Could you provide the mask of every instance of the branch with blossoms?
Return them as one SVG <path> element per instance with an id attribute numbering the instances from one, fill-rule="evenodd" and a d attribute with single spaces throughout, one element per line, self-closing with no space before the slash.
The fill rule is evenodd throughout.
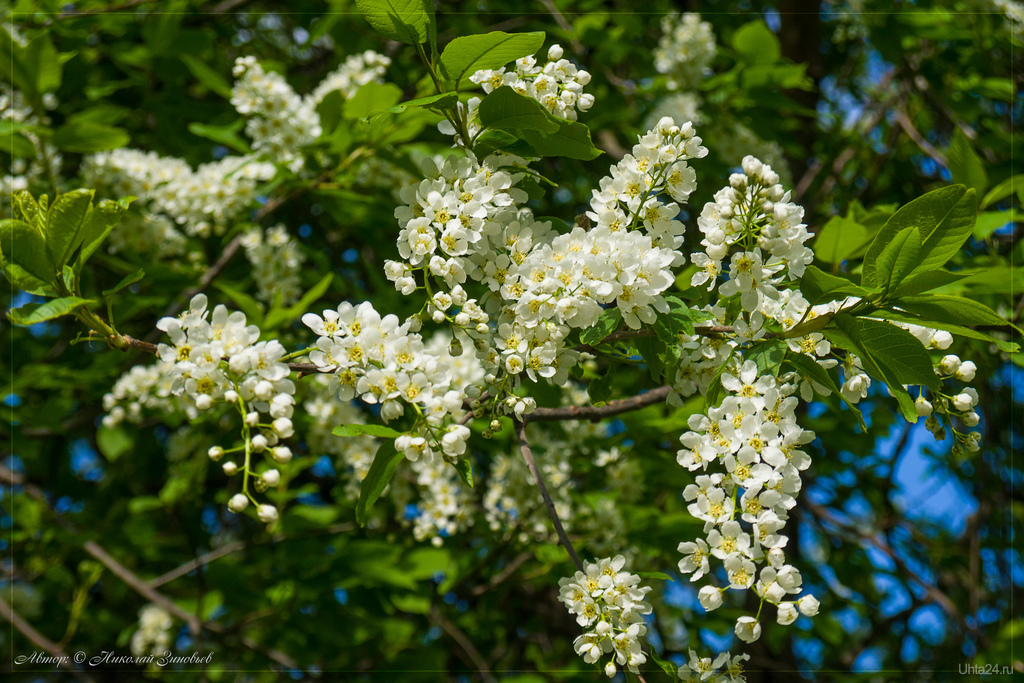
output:
<path id="1" fill-rule="evenodd" d="M 817 269 L 804 214 L 773 164 L 747 153 L 696 219 L 701 249 L 685 255 L 683 209 L 697 187 L 697 171 L 708 150 L 690 117 L 658 116 L 591 191 L 589 210 L 572 225 L 534 215 L 528 189 L 540 187 L 536 161 L 548 157 L 589 161 L 600 155 L 579 116 L 591 109 L 590 75 L 554 45 L 543 51 L 545 35 L 493 33 L 455 38 L 438 53 L 434 13 L 420 2 L 385 11 L 373 2 L 358 2 L 369 23 L 390 39 L 413 47 L 434 90 L 404 102 L 380 82 L 391 59 L 372 52 L 354 55 L 305 97 L 249 56 L 236 60 L 230 102 L 243 118 L 253 151 L 198 167 L 134 149 L 91 155 L 82 165 L 86 182 L 125 199 L 95 203 L 92 189 L 36 198 L 26 191 L 13 196 L 15 218 L 2 224 L 5 238 L 4 272 L 15 286 L 48 299 L 8 313 L 13 322 L 26 325 L 71 315 L 112 348 L 153 353 L 159 360 L 124 373 L 104 398 L 105 427 L 137 420 L 144 410 L 182 414 L 194 422 L 207 415 L 237 427 L 206 452 L 235 482 L 226 507 L 274 526 L 282 513 L 273 501 L 289 483 L 301 388 L 321 445 L 330 437 L 350 438 L 356 520 L 365 526 L 383 492 L 419 483 L 436 494 L 411 524 L 413 537 L 437 543 L 466 525 L 462 492 L 474 486 L 471 438 L 492 439 L 511 426 L 529 477 L 552 525 L 538 537 L 557 537 L 577 571 L 560 582 L 560 600 L 584 631 L 572 645 L 585 662 L 638 675 L 650 658 L 672 675 L 715 682 L 741 680 L 745 655 L 692 656 L 681 668 L 664 662 L 643 645 L 651 588 L 627 569 L 625 554 L 577 552 L 566 530 L 572 480 L 557 468 L 558 454 L 527 438 L 527 425 L 559 421 L 595 421 L 654 406 L 682 407 L 692 396 L 704 399 L 700 412 L 690 415 L 675 458 L 694 480 L 680 492 L 701 532 L 678 543 L 678 570 L 703 584 L 696 595 L 704 610 L 757 605 L 734 621 L 734 633 L 744 644 L 758 641 L 772 616 L 781 627 L 818 613 L 818 598 L 805 593 L 800 569 L 787 560 L 787 527 L 812 460 L 805 448 L 816 435 L 800 425 L 801 405 L 820 400 L 861 420 L 858 404 L 883 383 L 907 421 L 921 419 L 938 440 L 952 432 L 956 452 L 979 449 L 975 364 L 944 352 L 957 334 L 1015 348 L 984 331 L 1008 323 L 980 303 L 932 292 L 965 276 L 943 268 L 972 232 L 977 204 L 972 190 L 954 184 L 904 205 L 876 229 L 857 275 Z M 419 159 L 417 175 L 390 169 L 385 186 L 397 186 L 395 257 L 382 263 L 383 275 L 416 311 L 402 318 L 363 300 L 312 311 L 330 283 L 300 296 L 301 253 L 283 227 L 250 226 L 231 241 L 198 284 L 206 288 L 236 253 L 246 253 L 260 299 L 276 305 L 258 326 L 253 299 L 226 293 L 245 311 L 233 310 L 190 288 L 187 309 L 156 322 L 164 341 L 153 345 L 116 329 L 111 296 L 138 281 L 131 276 L 106 293 L 106 320 L 81 283 L 87 260 L 105 240 L 129 242 L 140 223 L 149 241 L 171 244 L 223 234 L 276 178 L 297 176 L 299 186 L 268 200 L 257 219 L 300 192 L 364 161 L 409 109 L 437 113 L 439 132 L 451 140 L 451 153 Z M 655 61 L 674 89 L 702 79 L 717 49 L 709 26 L 688 15 L 668 18 Z M 382 106 L 350 122 L 365 136 L 351 153 L 335 156 L 324 114 L 358 93 Z M 616 398 L 613 368 L 619 363 L 647 367 L 655 387 Z M 292 353 L 268 332 L 297 318 L 316 339 Z M 542 384 L 587 393 L 567 406 L 537 407 Z M 497 529 L 514 517 L 496 486 L 488 520 Z M 129 212 L 128 194 L 137 194 L 140 216 Z M 140 593 L 160 603 L 152 586 L 139 586 Z M 687 263 L 695 266 L 688 281 L 677 280 Z M 314 181 L 309 167 L 333 169 Z M 374 414 L 370 424 L 353 401 Z M 121 220 L 140 221 L 114 233 Z"/>

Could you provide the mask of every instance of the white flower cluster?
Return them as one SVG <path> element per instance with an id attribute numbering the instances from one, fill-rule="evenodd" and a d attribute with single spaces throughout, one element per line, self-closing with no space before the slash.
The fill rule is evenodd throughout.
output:
<path id="1" fill-rule="evenodd" d="M 689 660 L 678 669 L 678 677 L 685 683 L 744 683 L 746 679 L 743 675 L 743 662 L 749 660 L 749 655 L 745 654 L 733 656 L 728 652 L 723 652 L 713 660 L 709 657 L 702 658 L 691 648 Z"/>
<path id="2" fill-rule="evenodd" d="M 302 294 L 300 276 L 301 268 L 306 256 L 300 249 L 297 241 L 291 237 L 283 223 L 263 231 L 259 228 L 252 228 L 242 235 L 242 242 L 248 261 L 253 265 L 252 274 L 258 289 L 258 297 L 268 303 L 273 303 L 279 295 L 281 305 L 287 305 L 297 300 Z"/>
<path id="3" fill-rule="evenodd" d="M 747 360 L 736 375 L 727 372 L 722 375 L 722 385 L 730 393 L 719 406 L 709 409 L 706 415 L 693 415 L 689 422 L 692 430 L 680 438 L 683 448 L 678 451 L 677 462 L 688 470 L 706 472 L 714 464 L 726 470 L 697 475 L 696 482 L 683 490 L 690 514 L 703 521 L 706 538 L 680 543 L 678 550 L 685 555 L 678 565 L 681 572 L 692 574 L 692 582 L 711 572 L 711 557 L 721 561 L 727 574 L 730 588 L 740 590 L 753 589 L 760 600 L 777 606 L 779 624 L 792 624 L 799 611 L 812 617 L 817 610 L 817 600 L 807 595 L 794 602 L 785 599 L 802 591 L 800 571 L 785 562 L 784 549 L 789 539 L 781 533 L 802 485 L 800 473 L 810 465 L 810 458 L 800 447 L 814 439 L 814 433 L 800 427 L 794 414 L 799 400 L 792 394 L 796 387 L 759 374 L 755 362 Z M 741 616 L 735 626 L 735 634 L 746 643 L 760 638 L 761 626 L 756 617 Z M 699 590 L 699 603 L 709 612 L 722 606 L 724 588 L 708 585 Z M 757 565 L 764 564 L 758 574 Z"/>
<path id="4" fill-rule="evenodd" d="M 54 177 L 58 177 L 63 161 L 63 157 L 54 146 L 35 133 L 31 127 L 50 125 L 50 119 L 45 112 L 37 112 L 28 104 L 20 91 L 12 88 L 6 83 L 0 82 L 0 121 L 30 126 L 12 134 L 24 135 L 35 146 L 36 156 L 32 158 L 11 157 L 9 170 L 0 174 L 0 214 L 9 214 L 13 194 L 21 190 L 27 190 L 31 181 L 48 177 L 47 163 Z M 58 101 L 54 93 L 45 93 L 42 98 L 43 107 L 48 111 L 57 108 Z"/>
<path id="5" fill-rule="evenodd" d="M 674 119 L 666 116 L 644 135 L 640 136 L 632 151 L 610 169 L 610 175 L 600 180 L 600 190 L 593 190 L 589 218 L 599 226 L 608 228 L 610 232 L 642 226 L 651 238 L 653 246 L 676 250 L 682 246 L 683 223 L 673 220 L 680 210 L 675 202 L 663 203 L 658 196 L 665 191 L 678 202 L 685 203 L 696 187 L 696 174 L 686 161 L 704 157 L 708 153 L 690 121 L 677 126 Z M 683 261 L 680 254 L 673 265 L 681 265 Z"/>
<path id="6" fill-rule="evenodd" d="M 485 518 L 492 531 L 518 529 L 518 539 L 524 543 L 536 541 L 558 542 L 545 509 L 545 504 L 531 473 L 518 452 L 498 454 L 491 463 L 488 485 L 482 500 Z M 557 514 L 567 532 L 574 528 L 575 509 L 570 498 L 570 492 L 575 488 L 569 458 L 571 451 L 564 442 L 544 440 L 534 448 L 537 452 L 537 465 L 546 484 Z"/>
<path id="7" fill-rule="evenodd" d="M 613 658 L 606 663 L 604 670 L 609 679 L 617 672 L 616 664 L 636 674 L 647 659 L 641 648 L 640 639 L 647 631 L 642 615 L 651 614 L 652 606 L 644 600 L 651 587 L 640 586 L 640 576 L 622 571 L 626 559 L 620 555 L 613 558 L 605 558 L 592 563 L 585 562 L 583 571 L 577 571 L 573 577 L 560 579 L 560 600 L 581 626 L 589 630 L 575 640 L 574 649 L 588 663 L 596 663 L 604 654 L 612 654 Z"/>
<path id="8" fill-rule="evenodd" d="M 309 144 L 321 135 L 320 118 L 315 109 L 316 99 L 300 97 L 280 74 L 264 71 L 254 56 L 237 58 L 232 72 L 236 80 L 232 89 L 231 103 L 241 115 L 250 117 L 246 125 L 246 133 L 252 139 L 255 152 L 276 162 L 284 162 L 293 170 L 298 170 L 304 164 L 298 149 Z"/>
<path id="9" fill-rule="evenodd" d="M 163 608 L 154 604 L 148 604 L 139 611 L 138 628 L 132 636 L 130 643 L 130 648 L 133 656 L 140 658 L 152 656 L 159 657 L 171 649 L 172 639 L 171 630 L 174 622 L 170 614 Z"/>
<path id="10" fill-rule="evenodd" d="M 396 315 L 381 316 L 368 301 L 355 306 L 343 301 L 336 310 L 325 310 L 322 317 L 312 313 L 305 314 L 301 320 L 319 336 L 315 350 L 310 352 L 310 360 L 325 372 L 333 372 L 332 389 L 337 389 L 343 401 L 358 396 L 366 403 L 380 405 L 381 419 L 389 421 L 404 414 L 406 405 L 412 406 L 419 417 L 416 432 L 396 437 L 395 448 L 411 460 L 432 459 L 437 455 L 452 462 L 464 454 L 470 430 L 456 421 L 464 415 L 462 387 L 451 388 L 452 372 L 444 359 L 427 351 L 420 335 L 411 330 L 412 321 L 400 324 Z"/>
<path id="11" fill-rule="evenodd" d="M 164 413 L 179 412 L 184 409 L 191 420 L 197 417 L 199 411 L 191 404 L 184 402 L 172 393 L 172 383 L 175 376 L 173 370 L 175 363 L 159 360 L 154 365 L 136 365 L 118 378 L 110 392 L 103 397 L 103 407 L 107 413 L 101 421 L 106 428 L 113 428 L 125 421 L 137 424 L 142 420 L 145 410 Z"/>
<path id="12" fill-rule="evenodd" d="M 588 71 L 579 69 L 563 56 L 563 49 L 557 44 L 548 49 L 546 64 L 539 66 L 536 57 L 528 56 L 516 60 L 514 71 L 508 71 L 506 67 L 495 70 L 480 70 L 470 76 L 470 81 L 481 85 L 486 94 L 506 85 L 519 94 L 537 101 L 552 115 L 571 121 L 577 120 L 578 112 L 587 112 L 594 104 L 594 96 L 583 92 L 583 88 L 591 81 L 591 75 Z M 482 129 L 478 119 L 478 108 L 482 98 L 472 97 L 465 104 L 459 103 L 459 117 L 466 117 L 468 133 L 472 141 Z M 466 147 L 460 132 L 455 129 L 449 121 L 442 121 L 437 127 L 443 134 L 455 136 L 456 142 Z"/>
<path id="13" fill-rule="evenodd" d="M 933 393 L 931 402 L 925 398 L 923 389 L 914 405 L 918 416 L 927 418 L 924 424 L 938 442 L 946 439 L 946 430 L 939 418 L 944 417 L 949 424 L 957 444 L 953 447 L 956 454 L 962 447 L 972 452 L 980 450 L 980 432 L 962 432 L 952 427 L 952 418 L 957 418 L 966 428 L 975 428 L 980 422 L 980 415 L 975 411 L 979 398 L 977 390 L 972 387 L 965 387 L 957 393 L 951 395 L 941 391 Z M 972 361 L 963 361 L 956 355 L 950 354 L 943 357 L 935 366 L 935 373 L 945 381 L 954 380 L 965 383 L 973 381 L 977 371 L 977 365 Z"/>
<path id="14" fill-rule="evenodd" d="M 669 87 L 673 89 L 688 89 L 694 87 L 710 74 L 710 65 L 717 53 L 717 47 L 714 33 L 710 24 L 702 21 L 699 14 L 693 13 L 674 14 L 666 15 L 662 20 L 662 36 L 654 53 L 656 69 L 661 73 L 668 75 Z"/>
<path id="15" fill-rule="evenodd" d="M 137 196 L 153 212 L 168 215 L 190 235 L 206 236 L 223 233 L 230 222 L 257 198 L 256 186 L 259 182 L 268 180 L 275 175 L 274 165 L 246 156 L 229 156 L 214 162 L 203 164 L 193 171 L 184 160 L 126 148 L 92 155 L 83 160 L 82 175 L 88 185 L 108 188 L 115 196 Z M 121 241 L 134 244 L 132 236 L 124 236 Z"/>
<path id="16" fill-rule="evenodd" d="M 777 319 L 785 315 L 778 305 L 782 296 L 778 288 L 783 282 L 801 277 L 807 265 L 813 261 L 813 252 L 803 244 L 811 237 L 803 222 L 803 207 L 789 201 L 791 195 L 778 184 L 779 177 L 772 169 L 750 155 L 743 159 L 743 172 L 730 175 L 730 185 L 715 193 L 715 201 L 706 204 L 697 223 L 704 236 L 701 243 L 706 252 L 692 254 L 692 261 L 699 269 L 691 279 L 691 286 L 707 285 L 708 292 L 718 286 L 718 277 L 723 271 L 723 262 L 735 245 L 740 249 L 732 253 L 728 271 L 729 279 L 718 287 L 722 297 L 738 295 L 746 315 L 745 320 L 755 332 L 763 326 L 766 316 Z"/>
<path id="17" fill-rule="evenodd" d="M 218 403 L 236 408 L 242 419 L 243 445 L 227 449 L 216 445 L 209 450 L 209 458 L 219 462 L 227 455 L 237 454 L 244 457 L 241 467 L 233 457 L 223 461 L 222 467 L 229 476 L 241 471 L 243 478 L 242 492 L 232 497 L 228 505 L 232 512 L 240 512 L 256 501 L 249 489 L 250 478 L 254 476 L 257 493 L 280 484 L 280 472 L 274 467 L 257 473 L 253 453 L 264 452 L 276 463 L 286 463 L 292 459 L 292 451 L 279 441 L 293 436 L 292 418 L 295 389 L 287 363 L 283 362 L 285 348 L 276 340 L 259 342 L 260 332 L 256 325 L 247 325 L 245 315 L 239 311 L 229 314 L 225 306 L 217 305 L 209 316 L 206 296 L 198 293 L 190 303 L 190 308 L 178 318 L 162 318 L 156 326 L 169 335 L 171 344 L 158 344 L 158 356 L 166 363 L 173 363 L 170 373 L 172 393 L 181 396 L 199 412 L 208 410 Z M 278 511 L 272 504 L 258 504 L 257 514 L 261 521 L 270 524 L 278 518 Z"/>
<path id="18" fill-rule="evenodd" d="M 327 75 L 313 91 L 311 97 L 314 102 L 320 102 L 329 93 L 336 90 L 340 92 L 345 99 L 349 99 L 364 85 L 371 82 L 381 82 L 387 68 L 391 63 L 391 59 L 372 50 L 368 50 L 362 53 L 349 56 L 336 70 Z"/>
<path id="19" fill-rule="evenodd" d="M 595 103 L 592 95 L 583 93 L 583 88 L 592 80 L 589 72 L 579 69 L 563 56 L 563 49 L 558 45 L 554 45 L 548 50 L 546 63 L 540 67 L 534 55 L 516 59 L 514 71 L 507 71 L 504 67 L 497 70 L 480 70 L 470 77 L 471 81 L 481 85 L 486 94 L 502 86 L 508 86 L 518 93 L 538 101 L 554 116 L 572 121 L 577 119 L 577 110 L 584 113 Z"/>
<path id="20" fill-rule="evenodd" d="M 525 166 L 525 160 L 505 155 L 492 155 L 479 164 L 472 155 L 461 158 L 451 156 L 440 165 L 429 157 L 421 164 L 426 179 L 402 189 L 401 197 L 404 204 L 395 210 L 399 228 L 398 250 L 403 262 L 385 261 L 385 274 L 404 295 L 412 294 L 417 288 L 415 271 L 422 270 L 425 287 L 428 274 L 443 280 L 449 292 L 444 295 L 450 298 L 463 298 L 455 293 L 471 274 L 480 277 L 480 266 L 488 262 L 487 253 L 494 241 L 499 240 L 502 222 L 508 219 L 508 212 L 527 199 L 526 192 L 513 186 L 523 177 L 498 168 L 505 166 Z M 487 317 L 469 305 L 473 325 L 487 322 Z M 452 305 L 443 297 L 431 304 L 443 314 Z M 454 304 L 467 308 L 466 302 Z"/>

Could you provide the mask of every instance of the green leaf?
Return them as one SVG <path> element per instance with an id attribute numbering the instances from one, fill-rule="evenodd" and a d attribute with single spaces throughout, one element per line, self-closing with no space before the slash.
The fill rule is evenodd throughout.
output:
<path id="1" fill-rule="evenodd" d="M 129 144 L 130 138 L 127 132 L 123 129 L 91 121 L 78 120 L 70 122 L 56 131 L 52 138 L 52 142 L 59 150 L 84 154 L 120 148 Z"/>
<path id="2" fill-rule="evenodd" d="M 13 195 L 12 202 L 16 217 L 20 214 L 23 220 L 43 234 L 45 229 L 46 215 L 30 192 L 26 190 L 20 190 Z"/>
<path id="3" fill-rule="evenodd" d="M 529 144 L 540 157 L 559 157 L 583 160 L 592 160 L 602 153 L 593 143 L 590 134 L 590 130 L 585 124 L 552 117 L 558 126 L 557 130 L 551 133 L 527 129 L 522 130 L 520 134 Z"/>
<path id="4" fill-rule="evenodd" d="M 777 62 L 781 55 L 781 47 L 778 39 L 764 21 L 758 20 L 743 25 L 733 33 L 731 44 L 746 64 L 771 64 Z"/>
<path id="5" fill-rule="evenodd" d="M 894 396 L 903 415 L 909 422 L 916 423 L 918 418 L 914 402 L 898 377 L 886 364 L 877 362 L 874 355 L 862 342 L 859 324 L 864 321 L 845 314 L 839 314 L 835 317 L 836 327 L 823 330 L 824 335 L 834 345 L 855 352 L 868 374 L 877 380 L 884 382 Z M 915 344 L 924 352 L 923 346 L 911 336 Z"/>
<path id="6" fill-rule="evenodd" d="M 1021 216 L 1016 209 L 1011 209 L 1007 211 L 989 212 L 978 214 L 973 231 L 973 236 L 979 240 L 985 240 L 996 230 L 1010 223 L 1019 221 Z"/>
<path id="7" fill-rule="evenodd" d="M 942 269 L 938 269 L 917 274 L 904 280 L 891 295 L 896 298 L 914 295 L 929 291 L 977 275 L 979 271 L 966 271 L 952 272 Z"/>
<path id="8" fill-rule="evenodd" d="M 664 659 L 657 654 L 653 647 L 651 647 L 646 649 L 650 654 L 654 662 L 669 676 L 670 680 L 674 681 L 680 678 L 679 673 L 679 666 L 670 661 Z"/>
<path id="9" fill-rule="evenodd" d="M 230 99 L 232 90 L 231 84 L 220 74 L 216 71 L 212 69 L 203 62 L 190 55 L 180 55 L 182 61 L 195 78 L 208 89 L 226 99 Z"/>
<path id="10" fill-rule="evenodd" d="M 673 581 L 673 577 L 667 574 L 660 572 L 639 572 L 638 576 L 643 579 L 658 580 Z"/>
<path id="11" fill-rule="evenodd" d="M 1000 201 L 1013 194 L 1016 189 L 1024 188 L 1024 174 L 1019 174 L 1006 179 L 999 183 L 986 194 L 980 205 L 982 209 Z"/>
<path id="12" fill-rule="evenodd" d="M 782 362 L 787 352 L 787 346 L 784 340 L 778 339 L 764 341 L 754 344 L 743 353 L 744 359 L 754 361 L 758 369 L 759 376 L 777 376 Z"/>
<path id="13" fill-rule="evenodd" d="M 470 488 L 473 488 L 474 484 L 472 465 L 468 458 L 463 457 L 456 461 L 453 465 L 459 475 L 461 480 Z"/>
<path id="14" fill-rule="evenodd" d="M 592 403 L 596 405 L 606 402 L 611 395 L 613 380 L 614 382 L 614 373 L 610 372 L 605 372 L 590 381 L 587 388 L 588 394 Z"/>
<path id="15" fill-rule="evenodd" d="M 462 79 L 478 71 L 499 69 L 515 59 L 536 53 L 543 44 L 545 37 L 544 32 L 537 32 L 510 34 L 498 31 L 480 34 L 458 37 L 446 45 L 440 59 L 440 71 L 444 79 L 457 90 Z"/>
<path id="16" fill-rule="evenodd" d="M 360 526 L 365 526 L 368 513 L 383 492 L 394 475 L 398 462 L 405 457 L 402 453 L 397 452 L 392 441 L 386 441 L 381 445 L 376 454 L 366 477 L 361 483 L 359 497 L 356 507 L 356 519 Z"/>
<path id="17" fill-rule="evenodd" d="M 969 189 L 930 234 L 922 231 L 922 245 L 920 251 L 920 261 L 912 273 L 932 270 L 942 267 L 957 253 L 972 234 L 977 217 L 977 200 L 975 190 Z"/>
<path id="18" fill-rule="evenodd" d="M 806 267 L 805 272 L 800 282 L 800 289 L 810 304 L 815 305 L 853 296 L 865 298 L 871 295 L 872 291 L 857 285 L 845 278 L 827 273 L 812 265 L 811 265 Z"/>
<path id="19" fill-rule="evenodd" d="M 24 60 L 34 73 L 34 89 L 39 95 L 58 89 L 62 81 L 62 64 L 56 50 L 46 34 L 39 34 L 24 49 Z"/>
<path id="20" fill-rule="evenodd" d="M 580 339 L 582 343 L 592 346 L 598 345 L 609 335 L 621 328 L 622 320 L 618 307 L 612 307 L 603 311 L 594 325 L 588 328 L 583 329 L 580 334 Z"/>
<path id="21" fill-rule="evenodd" d="M 130 435 L 123 429 L 119 427 L 111 428 L 101 426 L 96 433 L 96 441 L 99 451 L 105 456 L 108 461 L 113 462 L 129 451 L 133 447 L 134 443 Z"/>
<path id="22" fill-rule="evenodd" d="M 832 264 L 839 263 L 855 256 L 866 247 L 871 234 L 867 228 L 850 218 L 838 216 L 833 216 L 818 233 L 813 245 L 815 257 L 825 263 Z"/>
<path id="23" fill-rule="evenodd" d="M 366 118 L 375 113 L 389 108 L 398 103 L 402 95 L 401 89 L 396 85 L 389 83 L 379 83 L 371 82 L 364 85 L 348 100 L 344 103 L 343 116 L 347 119 L 361 119 Z"/>
<path id="24" fill-rule="evenodd" d="M 858 320 L 859 337 L 860 341 L 876 360 L 883 361 L 901 384 L 912 385 L 923 385 L 935 390 L 939 390 L 940 382 L 935 373 L 929 356 L 921 342 L 908 331 L 887 322 L 862 318 Z"/>
<path id="25" fill-rule="evenodd" d="M 433 19 L 433 3 L 426 0 L 356 0 L 356 5 L 360 12 L 374 29 L 389 39 L 412 45 L 421 44 L 428 40 Z"/>
<path id="26" fill-rule="evenodd" d="M 330 286 L 334 276 L 333 273 L 328 273 L 315 285 L 306 292 L 299 301 L 287 308 L 275 308 L 269 311 L 262 325 L 263 329 L 274 329 L 283 324 L 290 322 L 310 310 L 311 306 L 325 293 Z"/>
<path id="27" fill-rule="evenodd" d="M 665 300 L 669 306 L 669 313 L 659 314 L 653 326 L 654 331 L 659 338 L 668 345 L 677 346 L 680 342 L 679 334 L 691 335 L 695 333 L 694 324 L 695 320 L 691 310 L 685 302 L 674 296 L 666 296 Z"/>
<path id="28" fill-rule="evenodd" d="M 454 107 L 458 100 L 458 94 L 453 92 L 441 93 L 402 102 L 383 110 L 389 113 L 399 114 L 411 108 L 424 108 L 444 110 L 450 109 Z"/>
<path id="29" fill-rule="evenodd" d="M 78 257 L 76 267 L 80 271 L 82 266 L 102 243 L 119 221 L 135 197 L 125 197 L 116 201 L 104 200 L 93 206 L 92 210 L 86 218 L 81 234 L 81 250 Z"/>
<path id="30" fill-rule="evenodd" d="M 57 197 L 50 208 L 47 217 L 46 244 L 55 269 L 61 269 L 69 261 L 75 250 L 81 243 L 84 237 L 84 227 L 92 210 L 91 202 L 94 195 L 94 190 L 77 189 Z"/>
<path id="31" fill-rule="evenodd" d="M 9 120 L 4 120 L 0 122 L 0 150 L 14 157 L 29 158 L 34 158 L 36 154 L 35 144 L 20 132 L 28 128 L 27 126 L 15 123 Z"/>
<path id="32" fill-rule="evenodd" d="M 926 321 L 946 322 L 964 326 L 981 325 L 1011 326 L 1011 323 L 983 304 L 967 298 L 945 295 L 932 294 L 927 296 L 910 296 L 901 298 L 893 302 L 894 306 Z"/>
<path id="33" fill-rule="evenodd" d="M 383 425 L 373 424 L 350 424 L 336 426 L 332 431 L 333 435 L 344 437 L 363 436 L 363 435 L 376 437 L 389 438 L 393 439 L 403 435 L 403 433 Z"/>
<path id="34" fill-rule="evenodd" d="M 1015 353 L 1020 350 L 1018 344 L 993 337 L 987 333 L 951 323 L 931 320 L 926 321 L 914 316 L 894 311 L 884 311 L 877 314 L 891 320 L 918 325 L 925 325 L 931 328 L 947 331 L 955 335 L 967 338 L 985 341 L 997 345 L 999 349 L 1007 353 Z"/>
<path id="35" fill-rule="evenodd" d="M 884 291 L 888 292 L 890 288 L 899 284 L 911 270 L 915 268 L 921 246 L 919 231 L 913 227 L 909 227 L 899 232 L 879 255 L 876 263 L 877 273 L 876 277 L 882 285 Z"/>
<path id="36" fill-rule="evenodd" d="M 194 122 L 187 125 L 188 130 L 195 135 L 227 147 L 243 154 L 248 154 L 252 152 L 249 142 L 237 134 L 245 127 L 245 119 L 239 118 L 230 124 L 218 126 Z"/>
<path id="37" fill-rule="evenodd" d="M 508 86 L 502 86 L 484 97 L 479 106 L 478 112 L 481 124 L 486 128 L 502 130 L 521 136 L 526 131 L 538 131 L 549 134 L 559 131 L 560 126 L 540 103 L 531 98 L 520 95 Z"/>
<path id="38" fill-rule="evenodd" d="M 863 431 L 867 433 L 867 426 L 863 419 L 863 415 L 859 408 L 845 397 L 831 374 L 813 359 L 804 354 L 789 351 L 784 359 L 784 363 L 788 363 L 802 376 L 809 379 L 827 389 L 840 398 L 850 409 L 854 414 Z"/>
<path id="39" fill-rule="evenodd" d="M 140 269 L 126 276 L 116 285 L 113 288 L 102 291 L 103 296 L 108 297 L 137 282 L 143 279 L 145 275 L 144 269 Z"/>
<path id="40" fill-rule="evenodd" d="M 511 134 L 501 130 L 493 129 L 488 129 L 479 134 L 474 141 L 473 146 L 473 150 L 479 159 L 483 159 L 495 151 L 505 148 L 517 142 L 518 138 Z"/>
<path id="41" fill-rule="evenodd" d="M 226 284 L 215 281 L 214 285 L 231 299 L 246 316 L 249 324 L 255 324 L 263 328 L 264 311 L 261 304 L 248 294 Z"/>
<path id="42" fill-rule="evenodd" d="M 8 317 L 13 324 L 25 326 L 46 321 L 66 315 L 85 305 L 97 303 L 95 301 L 69 296 L 48 301 L 40 304 L 36 303 L 28 304 L 19 308 L 8 311 Z"/>
<path id="43" fill-rule="evenodd" d="M 47 250 L 44 237 L 39 230 L 23 221 L 9 219 L 0 222 L 0 263 L 8 280 L 16 287 L 30 293 L 47 296 L 54 296 L 53 284 L 56 277 L 56 270 Z"/>
<path id="44" fill-rule="evenodd" d="M 954 211 L 967 192 L 963 186 L 955 185 L 930 192 L 908 203 L 893 214 L 882 227 L 869 247 L 865 257 L 862 272 L 862 286 L 878 286 L 885 280 L 876 274 L 875 262 L 887 245 L 903 230 L 908 227 L 915 227 L 921 232 L 922 256 L 930 252 L 929 240 L 937 231 L 941 235 L 953 231 L 953 223 L 959 223 L 962 216 L 959 210 Z M 945 264 L 944 260 L 921 270 L 932 270 Z"/>
<path id="45" fill-rule="evenodd" d="M 963 185 L 974 190 L 979 199 L 985 191 L 988 183 L 984 163 L 972 148 L 971 144 L 961 130 L 957 128 L 953 136 L 952 142 L 947 154 L 948 165 L 954 183 Z"/>

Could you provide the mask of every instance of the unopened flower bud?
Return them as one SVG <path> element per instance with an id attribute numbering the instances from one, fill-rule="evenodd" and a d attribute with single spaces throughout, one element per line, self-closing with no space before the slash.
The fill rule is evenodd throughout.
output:
<path id="1" fill-rule="evenodd" d="M 282 438 L 288 438 L 292 436 L 294 432 L 293 423 L 288 417 L 281 417 L 274 420 L 272 424 L 275 433 Z"/>
<path id="2" fill-rule="evenodd" d="M 813 617 L 818 613 L 820 602 L 812 595 L 806 595 L 797 600 L 797 606 L 800 612 L 806 616 Z"/>
<path id="3" fill-rule="evenodd" d="M 262 474 L 261 478 L 268 487 L 276 487 L 280 482 L 280 472 L 276 469 L 270 469 Z"/>
<path id="4" fill-rule="evenodd" d="M 206 410 L 210 408 L 213 404 L 213 399 L 209 395 L 205 394 L 198 394 L 195 398 L 195 403 L 196 407 L 200 410 Z"/>
<path id="5" fill-rule="evenodd" d="M 239 399 L 239 395 L 235 390 L 231 389 L 224 393 L 224 399 L 227 403 L 232 404 L 237 403 Z"/>
<path id="6" fill-rule="evenodd" d="M 977 367 L 975 363 L 971 361 L 964 361 L 954 375 L 957 379 L 966 382 L 971 382 L 975 377 Z"/>
<path id="7" fill-rule="evenodd" d="M 915 406 L 916 412 L 919 417 L 927 417 L 932 415 L 933 407 L 931 403 L 922 396 L 915 401 Z"/>
<path id="8" fill-rule="evenodd" d="M 232 461 L 228 461 L 222 464 L 222 468 L 225 474 L 229 476 L 233 475 L 237 472 L 238 468 L 236 463 Z"/>
<path id="9" fill-rule="evenodd" d="M 224 455 L 224 451 L 222 447 L 218 446 L 212 446 L 208 451 L 208 457 L 215 462 L 221 459 Z"/>
<path id="10" fill-rule="evenodd" d="M 240 493 L 235 495 L 229 500 L 228 507 L 231 512 L 238 513 L 243 511 L 249 506 L 249 498 L 245 495 Z"/>
<path id="11" fill-rule="evenodd" d="M 265 436 L 261 434 L 257 434 L 256 436 L 252 437 L 251 442 L 252 448 L 257 451 L 262 451 L 266 449 L 268 444 Z"/>
<path id="12" fill-rule="evenodd" d="M 463 348 L 462 344 L 458 338 L 453 338 L 449 346 L 448 351 L 451 356 L 456 357 L 463 355 Z"/>
<path id="13" fill-rule="evenodd" d="M 257 512 L 259 518 L 263 523 L 270 524 L 278 519 L 278 511 L 275 506 L 267 504 L 258 505 Z"/>

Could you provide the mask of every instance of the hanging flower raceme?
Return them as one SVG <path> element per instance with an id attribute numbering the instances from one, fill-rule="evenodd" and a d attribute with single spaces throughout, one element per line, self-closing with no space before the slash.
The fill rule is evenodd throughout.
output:
<path id="1" fill-rule="evenodd" d="M 604 665 L 604 671 L 609 678 L 614 676 L 620 666 L 635 674 L 648 659 L 642 651 L 641 639 L 647 631 L 643 616 L 652 612 L 652 606 L 644 600 L 651 587 L 640 586 L 640 576 L 622 570 L 626 559 L 620 555 L 613 558 L 605 558 L 593 563 L 588 562 L 572 577 L 560 579 L 560 599 L 585 632 L 574 641 L 574 649 L 588 663 L 596 663 L 606 655 L 612 656 Z"/>

